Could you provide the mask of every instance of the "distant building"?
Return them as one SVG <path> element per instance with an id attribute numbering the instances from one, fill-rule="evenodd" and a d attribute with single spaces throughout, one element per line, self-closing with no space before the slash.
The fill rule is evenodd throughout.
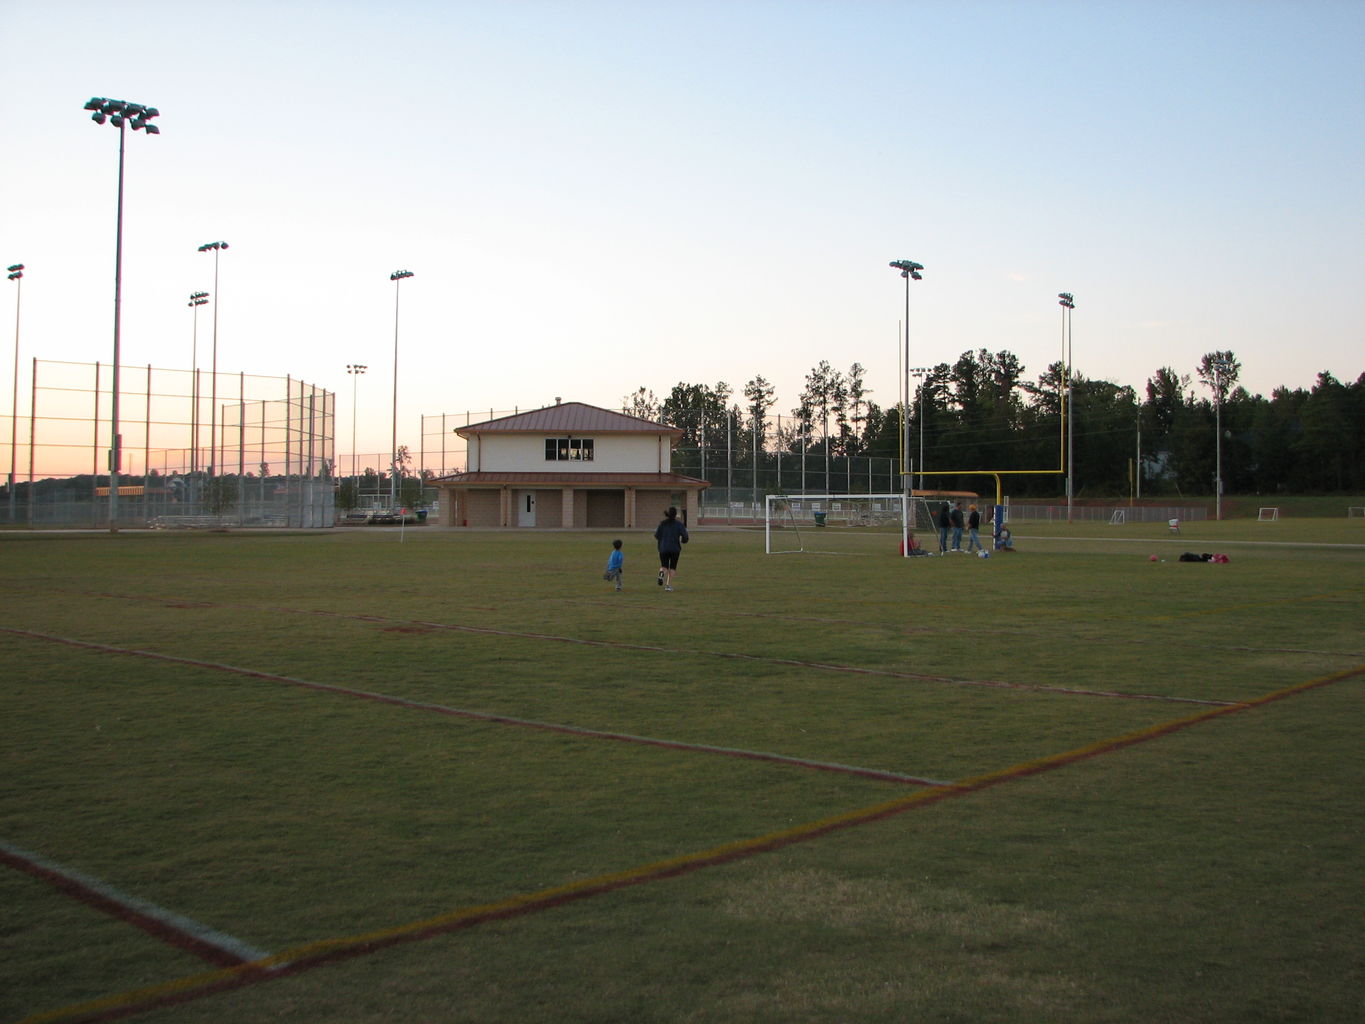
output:
<path id="1" fill-rule="evenodd" d="M 700 493 L 709 482 L 671 472 L 671 449 L 682 430 L 582 403 L 568 402 L 467 426 L 454 431 L 468 443 L 467 470 L 430 481 L 440 493 L 440 525 L 468 527 L 578 528 L 641 528 L 656 524 L 670 505 L 686 511 L 689 522 L 697 522 Z"/>

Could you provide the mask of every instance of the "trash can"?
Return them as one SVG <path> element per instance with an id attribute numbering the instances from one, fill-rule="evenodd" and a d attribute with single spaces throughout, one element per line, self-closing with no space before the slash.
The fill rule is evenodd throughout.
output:
<path id="1" fill-rule="evenodd" d="M 827 513 L 823 512 L 814 512 L 813 515 L 816 528 L 817 527 L 826 527 L 826 521 Z"/>

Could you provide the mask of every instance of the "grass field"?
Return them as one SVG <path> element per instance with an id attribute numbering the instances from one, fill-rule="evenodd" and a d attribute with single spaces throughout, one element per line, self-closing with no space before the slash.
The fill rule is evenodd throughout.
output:
<path id="1" fill-rule="evenodd" d="M 901 559 L 877 542 L 865 554 L 764 556 L 762 532 L 695 530 L 672 594 L 655 585 L 649 534 L 625 532 L 626 591 L 600 580 L 612 534 L 362 530 L 291 534 L 7 534 L 0 538 L 3 776 L 0 804 L 0 1013 L 2 1021 L 691 1022 L 1357 1021 L 1365 1016 L 1364 696 L 1365 520 L 1199 523 L 1172 537 L 1163 525 L 1020 525 L 1012 556 Z M 1228 552 L 1226 565 L 1178 563 L 1183 550 Z"/>

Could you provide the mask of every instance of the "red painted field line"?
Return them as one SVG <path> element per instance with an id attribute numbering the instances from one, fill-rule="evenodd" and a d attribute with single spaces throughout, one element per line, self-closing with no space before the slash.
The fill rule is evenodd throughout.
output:
<path id="1" fill-rule="evenodd" d="M 485 923 L 540 911 L 622 888 L 673 877 L 768 852 L 1055 769 L 1161 737 L 1225 715 L 1241 712 L 1365 674 L 1365 664 L 1353 668 L 1288 687 L 1235 706 L 1216 708 L 969 779 L 945 788 L 928 790 L 784 830 L 639 867 L 377 931 L 309 943 L 248 964 L 188 977 L 30 1016 L 17 1024 L 96 1024 L 305 971 L 330 963 L 353 958 L 405 942 L 418 941 Z"/>
<path id="2" fill-rule="evenodd" d="M 752 655 L 742 653 L 673 648 L 657 645 L 638 644 L 459 624 L 390 618 L 383 616 L 275 606 L 239 606 L 235 607 L 381 624 L 421 626 L 429 629 L 514 638 L 549 641 L 573 645 L 685 656 L 711 657 L 840 673 L 891 678 L 958 686 L 995 688 L 1116 699 L 1192 704 L 1207 706 L 1236 706 L 1238 702 L 1175 696 L 1086 689 L 995 680 L 976 680 L 938 675 Z M 105 593 L 95 595 L 123 600 L 148 600 L 145 596 Z M 226 605 L 200 602 L 187 602 L 192 607 L 230 607 Z M 164 599 L 153 599 L 160 603 L 169 603 Z"/>
<path id="3" fill-rule="evenodd" d="M 459 708 L 266 672 L 227 664 L 67 638 L 9 627 L 0 627 L 0 632 L 110 654 L 138 657 L 218 671 L 417 710 L 466 719 L 540 730 L 594 739 L 599 739 L 787 765 L 895 783 L 922 786 L 946 786 L 947 782 L 877 769 L 814 760 L 769 752 L 691 743 L 594 729 Z"/>

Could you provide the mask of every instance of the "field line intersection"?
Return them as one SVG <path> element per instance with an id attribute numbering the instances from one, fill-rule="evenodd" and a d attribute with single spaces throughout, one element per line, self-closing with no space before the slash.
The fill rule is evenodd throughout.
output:
<path id="1" fill-rule="evenodd" d="M 347 959 L 367 955 L 400 943 L 419 941 L 486 923 L 541 911 L 631 886 L 662 880 L 779 849 L 1054 770 L 1143 743 L 1228 715 L 1259 708 L 1309 691 L 1365 675 L 1365 664 L 1277 690 L 1232 706 L 1212 708 L 1194 714 L 937 787 L 752 838 L 534 892 L 373 931 L 312 941 L 253 961 L 119 993 L 25 1017 L 17 1024 L 96 1024 L 291 975 Z"/>
<path id="2" fill-rule="evenodd" d="M 1345 701 L 1365 676 L 1355 627 L 1336 622 L 1362 594 L 1312 559 L 1283 555 L 1283 580 L 1253 581 L 1250 558 L 1225 571 L 1135 569 L 1118 555 L 1092 569 L 1077 553 L 995 560 L 866 560 L 867 594 L 823 604 L 807 597 L 843 583 L 837 560 L 748 559 L 733 540 L 704 538 L 725 550 L 726 570 L 708 578 L 699 544 L 677 595 L 640 587 L 616 603 L 583 579 L 579 550 L 601 548 L 600 536 L 447 538 L 435 532 L 407 546 L 302 538 L 287 546 L 310 585 L 272 585 L 279 540 L 168 537 L 154 543 L 194 556 L 129 585 L 148 560 L 135 541 L 83 541 L 79 569 L 38 567 L 16 578 L 0 635 L 30 668 L 15 708 L 43 724 L 61 721 L 61 702 L 130 700 L 195 722 L 237 704 L 282 722 L 259 733 L 272 742 L 297 720 L 322 723 L 297 762 L 326 768 L 306 787 L 367 795 L 368 776 L 337 776 L 323 743 L 377 729 L 367 764 L 383 765 L 388 743 L 440 737 L 431 750 L 470 753 L 432 764 L 433 770 L 485 785 L 477 760 L 529 754 L 505 785 L 547 810 L 506 833 L 508 854 L 531 865 L 520 888 L 491 860 L 434 889 L 430 908 L 395 886 L 317 911 L 304 894 L 325 831 L 285 831 L 278 848 L 302 860 L 277 862 L 297 895 L 276 920 L 238 909 L 233 891 L 208 888 L 197 902 L 175 886 L 149 889 L 133 862 L 86 860 L 74 829 L 52 845 L 20 815 L 0 815 L 0 863 L 208 964 L 209 970 L 147 972 L 166 981 L 127 987 L 128 972 L 24 1005 L 20 1024 L 113 1021 L 373 955 L 377 952 L 634 889 L 666 903 L 677 886 L 643 888 L 671 878 L 726 876 L 706 869 L 746 861 L 761 875 L 764 854 L 855 833 L 870 851 L 889 841 L 870 825 L 988 791 L 1002 792 L 1002 803 L 1030 807 L 1037 795 L 1014 783 L 1084 763 L 1124 766 L 1114 754 L 1182 733 L 1224 758 L 1228 742 L 1210 722 L 1262 722 L 1261 708 L 1317 706 L 1293 699 L 1316 691 Z M 553 816 L 596 815 L 600 803 L 546 800 L 538 782 L 568 763 L 564 786 L 593 787 L 628 810 L 627 836 L 584 858 L 579 837 Z M 982 612 L 979 632 L 938 616 L 941 600 L 991 579 L 1017 602 L 1006 617 Z M 479 558 L 437 610 L 408 589 L 404 572 L 473 550 Z M 385 858 L 429 857 L 402 829 L 377 842 L 352 875 L 371 886 Z M 509 577 L 505 564 L 514 543 L 548 578 Z M 512 797 L 484 787 L 470 801 L 497 819 Z M 414 829 L 474 822 L 462 809 L 413 820 Z M 725 617 L 771 622 L 746 650 L 745 629 Z M 137 740 L 157 744 L 157 715 L 138 720 Z M 421 669 L 410 677 L 385 670 L 395 652 Z M 686 817 L 665 800 L 682 792 L 699 804 Z M 336 585 L 339 546 L 358 561 Z M 613 918 L 621 900 L 597 900 L 592 915 Z M 134 812 L 157 813 L 153 798 L 129 794 Z M 1200 772 L 1179 783 L 1197 805 Z M 1292 644 L 1265 643 L 1274 627 Z M 60 781 L 62 764 L 38 766 Z"/>

